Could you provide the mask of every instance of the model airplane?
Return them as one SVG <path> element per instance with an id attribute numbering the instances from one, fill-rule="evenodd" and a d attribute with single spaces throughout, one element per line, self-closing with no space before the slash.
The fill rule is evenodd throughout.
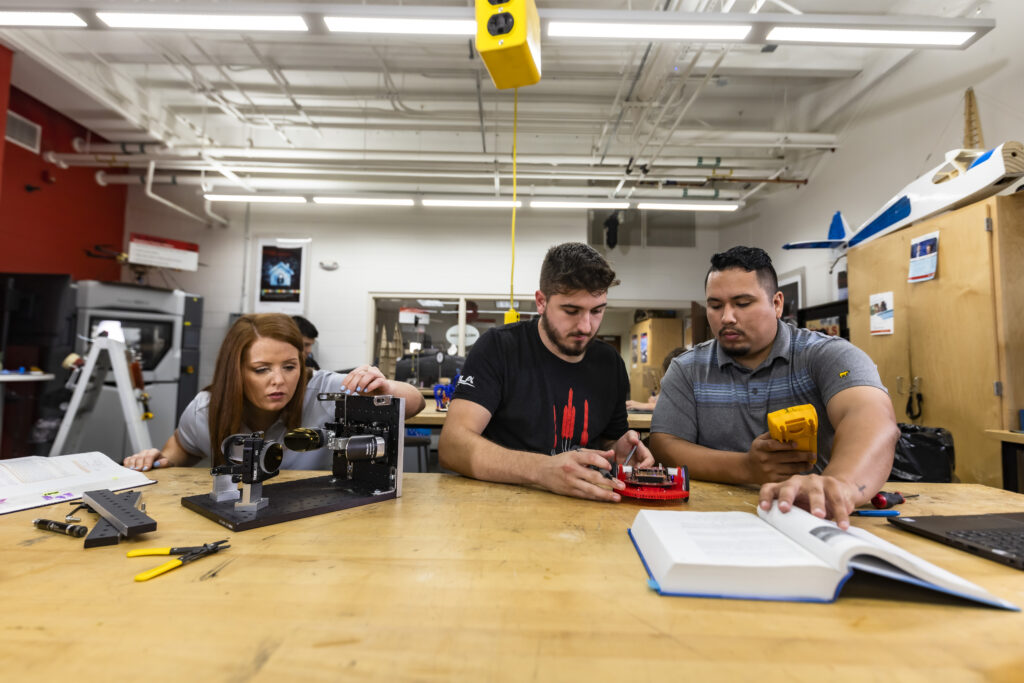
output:
<path id="1" fill-rule="evenodd" d="M 1008 141 L 990 150 L 955 149 L 947 153 L 945 162 L 912 182 L 890 200 L 851 235 L 847 223 L 839 211 L 834 214 L 826 240 L 791 242 L 783 245 L 783 249 L 820 248 L 845 249 L 879 237 L 946 210 L 954 209 L 996 194 L 1024 175 L 1024 144 L 1014 141 Z"/>

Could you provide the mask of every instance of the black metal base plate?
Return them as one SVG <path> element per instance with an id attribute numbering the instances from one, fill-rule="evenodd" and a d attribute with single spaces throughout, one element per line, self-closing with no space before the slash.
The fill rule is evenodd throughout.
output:
<path id="1" fill-rule="evenodd" d="M 121 538 L 117 528 L 103 517 L 99 517 L 93 528 L 84 540 L 84 548 L 99 547 L 118 544 Z M 142 493 L 135 491 L 130 491 L 114 495 L 127 507 L 136 508 Z M 155 522 L 153 528 L 155 529 Z"/>
<path id="2" fill-rule="evenodd" d="M 215 502 L 206 494 L 184 497 L 180 500 L 183 506 L 208 518 L 233 531 L 241 531 L 397 498 L 395 491 L 374 495 L 372 488 L 357 481 L 340 481 L 329 475 L 262 486 L 262 496 L 269 499 L 269 504 L 256 512 L 241 512 L 234 509 L 235 501 Z"/>

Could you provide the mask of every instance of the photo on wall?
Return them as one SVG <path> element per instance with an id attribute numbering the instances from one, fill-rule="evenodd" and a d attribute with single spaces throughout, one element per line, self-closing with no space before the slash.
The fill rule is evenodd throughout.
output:
<path id="1" fill-rule="evenodd" d="M 803 303 L 803 269 L 778 275 L 778 286 L 783 295 L 783 304 L 782 321 L 794 325 L 798 325 L 798 312 Z"/>
<path id="2" fill-rule="evenodd" d="M 293 315 L 304 313 L 304 291 L 303 284 L 306 244 L 282 243 L 275 239 L 260 239 L 259 246 L 258 285 L 255 308 L 256 312 L 279 312 Z"/>

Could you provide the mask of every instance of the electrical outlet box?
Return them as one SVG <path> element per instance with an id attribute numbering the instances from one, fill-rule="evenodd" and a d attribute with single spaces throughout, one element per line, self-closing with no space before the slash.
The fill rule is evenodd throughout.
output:
<path id="1" fill-rule="evenodd" d="M 504 3 L 491 0 L 475 0 L 477 26 L 476 47 L 497 89 L 515 88 L 535 84 L 541 79 L 541 36 L 539 15 L 534 0 L 508 0 Z"/>

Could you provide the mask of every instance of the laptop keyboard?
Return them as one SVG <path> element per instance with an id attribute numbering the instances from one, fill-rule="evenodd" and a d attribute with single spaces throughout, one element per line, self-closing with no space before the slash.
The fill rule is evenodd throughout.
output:
<path id="1" fill-rule="evenodd" d="M 994 529 L 990 530 L 960 530 L 947 532 L 949 537 L 983 547 L 1000 555 L 1007 557 L 1015 556 L 1024 558 L 1024 529 Z"/>

